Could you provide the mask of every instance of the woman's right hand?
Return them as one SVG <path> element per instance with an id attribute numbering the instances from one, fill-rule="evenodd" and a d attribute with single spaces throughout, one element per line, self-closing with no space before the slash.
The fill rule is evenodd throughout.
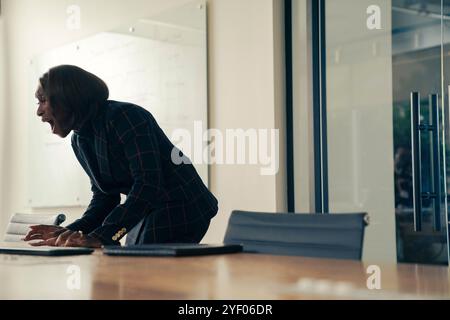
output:
<path id="1" fill-rule="evenodd" d="M 27 234 L 22 240 L 26 241 L 37 240 L 46 240 L 57 237 L 61 234 L 67 231 L 68 231 L 68 229 L 60 226 L 50 225 L 32 225 L 34 226 L 30 226 L 30 230 Z"/>

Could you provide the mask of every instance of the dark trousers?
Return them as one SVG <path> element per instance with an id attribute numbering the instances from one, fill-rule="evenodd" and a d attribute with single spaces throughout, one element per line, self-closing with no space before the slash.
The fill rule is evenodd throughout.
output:
<path id="1" fill-rule="evenodd" d="M 156 210 L 148 215 L 137 224 L 127 235 L 126 245 L 134 245 L 158 243 L 199 243 L 206 233 L 209 227 L 211 217 L 217 213 L 217 209 L 213 213 L 202 214 L 197 211 L 194 213 L 198 216 L 192 219 L 192 213 L 188 208 L 173 207 L 162 210 Z"/>

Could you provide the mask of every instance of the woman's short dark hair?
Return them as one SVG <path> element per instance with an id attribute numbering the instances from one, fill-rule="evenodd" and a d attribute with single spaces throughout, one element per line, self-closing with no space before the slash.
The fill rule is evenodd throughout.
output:
<path id="1" fill-rule="evenodd" d="M 64 114 L 68 118 L 72 119 L 70 124 L 63 124 L 73 129 L 79 127 L 86 121 L 95 115 L 100 107 L 104 105 L 109 96 L 109 91 L 105 82 L 95 75 L 79 67 L 71 65 L 61 65 L 52 68 L 42 76 L 39 80 L 43 93 L 48 100 L 55 114 Z"/>

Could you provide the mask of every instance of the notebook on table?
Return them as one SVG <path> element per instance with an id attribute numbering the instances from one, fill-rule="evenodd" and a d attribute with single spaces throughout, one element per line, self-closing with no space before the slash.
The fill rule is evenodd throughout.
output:
<path id="1" fill-rule="evenodd" d="M 105 246 L 103 252 L 108 255 L 125 256 L 194 256 L 201 255 L 222 254 L 237 253 L 242 251 L 242 245 L 212 244 L 146 244 L 144 245 L 118 246 Z"/>
<path id="2" fill-rule="evenodd" d="M 45 256 L 61 256 L 76 255 L 91 254 L 95 250 L 90 248 L 76 247 L 61 247 L 43 246 L 39 246 L 35 247 L 25 242 L 0 242 L 0 254 L 30 255 Z"/>

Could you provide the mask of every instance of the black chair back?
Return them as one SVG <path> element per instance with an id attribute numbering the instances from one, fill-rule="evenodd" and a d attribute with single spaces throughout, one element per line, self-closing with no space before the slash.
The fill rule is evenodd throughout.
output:
<path id="1" fill-rule="evenodd" d="M 361 260 L 365 227 L 368 223 L 368 215 L 364 213 L 304 214 L 276 213 L 264 213 L 241 211 L 233 211 L 230 217 L 224 240 L 225 244 L 242 244 L 245 252 L 326 258 L 347 259 Z"/>

